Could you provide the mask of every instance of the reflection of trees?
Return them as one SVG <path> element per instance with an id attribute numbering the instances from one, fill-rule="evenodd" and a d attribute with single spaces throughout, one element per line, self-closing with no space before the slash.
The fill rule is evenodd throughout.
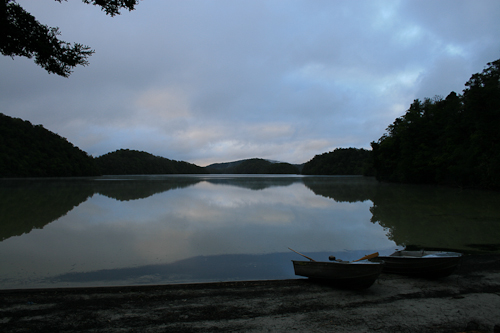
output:
<path id="1" fill-rule="evenodd" d="M 35 228 L 39 229 L 65 215 L 74 208 L 96 193 L 121 201 L 133 200 L 146 198 L 167 191 L 192 186 L 202 181 L 207 181 L 214 184 L 236 186 L 256 190 L 274 186 L 287 186 L 300 180 L 300 178 L 256 178 L 252 177 L 234 178 L 175 177 L 121 177 L 124 179 L 110 178 L 91 178 L 16 180 L 2 180 L 0 184 L 0 241 L 11 237 L 28 233 Z"/>
<path id="2" fill-rule="evenodd" d="M 126 201 L 146 198 L 150 196 L 171 190 L 183 188 L 191 186 L 203 181 L 216 185 L 221 185 L 234 186 L 254 190 L 262 190 L 267 188 L 280 186 L 284 187 L 289 186 L 294 183 L 301 182 L 303 178 L 297 177 L 249 177 L 227 176 L 216 177 L 193 176 L 189 177 L 167 177 L 163 178 L 147 177 L 131 177 L 116 180 L 103 178 L 95 183 L 94 187 L 95 192 L 120 201 Z"/>
<path id="3" fill-rule="evenodd" d="M 95 181 L 94 186 L 95 192 L 120 201 L 126 201 L 146 198 L 151 196 L 157 194 L 171 190 L 188 187 L 199 183 L 203 179 L 195 177 L 174 177 L 176 178 L 164 179 L 138 179 L 116 180 L 105 180 Z"/>
<path id="4" fill-rule="evenodd" d="M 414 246 L 422 248 L 433 248 L 452 249 L 464 251 L 483 250 L 500 251 L 500 193 L 483 191 L 461 191 L 451 188 L 442 187 L 379 183 L 371 178 L 361 177 L 304 177 L 304 184 L 316 194 L 333 199 L 338 202 L 352 202 L 370 200 L 374 203 L 370 210 L 373 215 L 371 219 L 372 223 L 378 223 L 388 231 L 387 237 L 399 245 Z"/>
<path id="5" fill-rule="evenodd" d="M 39 229 L 65 215 L 75 207 L 84 202 L 95 193 L 101 194 L 121 201 L 145 198 L 155 194 L 179 188 L 188 187 L 202 180 L 198 178 L 188 177 L 184 178 L 176 178 L 172 180 L 130 180 L 122 181 L 114 180 L 104 181 L 87 178 L 23 180 L 2 180 L 0 188 L 0 241 L 15 236 L 30 232 L 34 228 Z"/>
<path id="6" fill-rule="evenodd" d="M 262 190 L 271 187 L 284 187 L 292 185 L 294 183 L 301 182 L 303 178 L 299 177 L 236 177 L 230 177 L 213 178 L 211 177 L 203 179 L 210 183 L 217 185 L 223 185 L 234 186 L 248 189 L 253 190 Z"/>
<path id="7" fill-rule="evenodd" d="M 285 187 L 297 182 L 301 182 L 301 177 L 240 177 L 236 176 L 206 177 L 202 176 L 180 177 L 134 177 L 134 176 L 116 180 L 104 178 L 95 182 L 94 188 L 95 192 L 117 200 L 124 201 L 139 199 L 143 199 L 153 195 L 171 190 L 192 186 L 200 182 L 205 181 L 215 185 L 223 185 L 240 187 L 252 190 L 260 190 L 272 187 L 281 186 Z"/>
<path id="8" fill-rule="evenodd" d="M 47 224 L 65 215 L 75 207 L 88 199 L 93 193 L 92 184 L 84 180 L 79 181 L 55 180 L 19 180 L 15 181 L 7 180 L 2 180 L 0 184 L 0 241 L 13 236 L 17 236 L 30 232 L 33 228 L 41 229 Z"/>
<path id="9" fill-rule="evenodd" d="M 479 191 L 458 191 L 454 189 L 437 187 L 379 183 L 372 178 L 362 177 L 210 177 L 205 176 L 193 177 L 167 177 L 161 178 L 133 177 L 125 179 L 85 178 L 79 179 L 4 180 L 0 181 L 0 241 L 29 232 L 35 228 L 42 228 L 47 224 L 63 216 L 93 195 L 97 193 L 122 201 L 146 198 L 155 194 L 191 186 L 203 181 L 218 185 L 236 186 L 252 190 L 260 190 L 271 187 L 280 186 L 284 187 L 302 182 L 316 194 L 341 202 L 354 202 L 370 200 L 374 203 L 370 209 L 373 223 L 378 223 L 388 231 L 388 237 L 399 245 L 412 245 L 428 248 L 445 248 L 461 250 L 483 249 L 496 250 L 500 249 L 500 193 Z"/>
<path id="10" fill-rule="evenodd" d="M 492 192 L 472 191 L 464 191 L 460 192 L 455 189 L 430 186 L 419 186 L 388 184 L 382 184 L 371 200 L 375 203 L 370 209 L 373 215 L 371 222 L 376 222 L 389 230 L 388 237 L 399 245 L 411 245 L 422 248 L 433 248 L 454 249 L 463 251 L 483 248 L 500 249 L 500 211 L 498 205 L 500 201 L 500 194 Z"/>
<path id="11" fill-rule="evenodd" d="M 379 184 L 374 178 L 368 177 L 359 177 L 355 176 L 353 177 L 307 177 L 303 178 L 304 184 L 317 195 L 320 195 L 334 200 L 338 202 L 350 202 L 350 203 L 369 200 L 374 196 L 378 188 Z"/>

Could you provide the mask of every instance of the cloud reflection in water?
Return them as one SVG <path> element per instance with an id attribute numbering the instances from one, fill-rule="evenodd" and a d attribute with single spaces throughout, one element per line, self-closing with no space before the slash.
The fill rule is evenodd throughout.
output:
<path id="1" fill-rule="evenodd" d="M 370 201 L 358 202 L 339 202 L 323 196 L 315 195 L 299 178 L 289 183 L 279 183 L 275 186 L 256 186 L 258 179 L 247 179 L 248 186 L 241 186 L 241 177 L 237 186 L 215 181 L 200 181 L 191 186 L 175 188 L 139 199 L 120 201 L 100 194 L 96 194 L 60 218 L 39 230 L 0 243 L 1 257 L 9 262 L 10 272 L 1 271 L 0 285 L 10 277 L 32 285 L 24 275 L 27 270 L 36 279 L 71 273 L 79 273 L 148 267 L 156 265 L 171 265 L 201 256 L 219 258 L 229 255 L 267 255 L 288 252 L 287 246 L 305 252 L 329 252 L 352 251 L 393 248 L 395 244 L 387 239 L 386 232 L 380 225 L 371 223 Z"/>

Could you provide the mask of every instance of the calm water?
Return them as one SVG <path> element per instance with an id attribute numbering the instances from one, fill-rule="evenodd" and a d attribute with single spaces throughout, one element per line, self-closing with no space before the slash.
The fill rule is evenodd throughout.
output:
<path id="1" fill-rule="evenodd" d="M 295 278 L 290 260 L 303 258 L 287 249 L 289 247 L 320 260 L 326 260 L 330 254 L 349 261 L 376 251 L 386 255 L 404 247 L 451 249 L 466 252 L 500 252 L 500 194 L 495 192 L 469 191 L 436 187 L 383 184 L 364 177 L 237 176 L 212 175 L 208 176 L 143 176 L 37 180 L 0 180 L 0 289 L 21 288 L 150 284 L 265 279 Z"/>

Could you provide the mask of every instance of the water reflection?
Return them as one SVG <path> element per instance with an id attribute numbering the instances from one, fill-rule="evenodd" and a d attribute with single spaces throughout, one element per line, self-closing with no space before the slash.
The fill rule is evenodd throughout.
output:
<path id="1" fill-rule="evenodd" d="M 68 181 L 56 180 L 45 181 L 41 180 L 1 180 L 0 191 L 0 242 L 12 236 L 19 236 L 29 232 L 34 229 L 41 229 L 47 224 L 65 215 L 74 208 L 92 196 L 94 192 L 89 182 L 76 180 L 69 182 Z"/>
<path id="2" fill-rule="evenodd" d="M 202 180 L 198 178 L 188 177 L 177 177 L 169 179 L 160 178 L 158 179 L 148 177 L 144 179 L 140 179 L 132 177 L 124 178 L 109 177 L 99 179 L 93 182 L 93 187 L 95 192 L 120 201 L 125 201 L 142 199 L 171 190 L 180 189 L 195 185 Z"/>
<path id="3" fill-rule="evenodd" d="M 350 176 L 340 176 L 338 177 L 307 177 L 303 179 L 305 186 L 312 190 L 316 195 L 320 195 L 334 200 L 337 202 L 347 202 L 351 203 L 367 201 L 373 198 L 377 191 L 379 183 L 373 178 Z"/>
<path id="4" fill-rule="evenodd" d="M 466 191 L 434 187 L 381 184 L 371 178 L 357 177 L 315 177 L 283 176 L 279 177 L 205 175 L 201 176 L 137 176 L 55 180 L 5 180 L 0 182 L 0 288 L 50 287 L 115 284 L 168 283 L 256 279 L 295 278 L 290 262 L 298 256 L 288 251 L 288 246 L 324 261 L 331 253 L 348 261 L 376 251 L 387 254 L 396 248 L 411 245 L 428 248 L 442 248 L 466 251 L 498 251 L 500 220 L 499 193 Z"/>
<path id="5" fill-rule="evenodd" d="M 300 177 L 281 176 L 257 177 L 253 175 L 247 175 L 249 176 L 237 177 L 233 177 L 231 176 L 227 177 L 211 176 L 213 177 L 207 176 L 204 180 L 212 184 L 220 185 L 235 186 L 252 190 L 263 190 L 267 188 L 274 187 L 285 187 L 289 186 L 293 184 L 302 182 L 302 178 Z"/>
<path id="6" fill-rule="evenodd" d="M 207 282 L 214 281 L 231 281 L 285 279 L 294 278 L 290 262 L 302 258 L 291 252 L 275 253 L 256 255 L 241 254 L 235 255 L 198 256 L 166 264 L 149 265 L 129 268 L 108 269 L 88 272 L 62 274 L 50 279 L 61 284 L 111 285 L 122 284 L 155 284 Z M 349 253 L 341 252 L 318 252 L 308 253 L 314 258 L 324 260 L 331 255 L 341 257 L 347 260 L 356 260 L 367 254 L 363 251 L 350 251 Z"/>
<path id="7" fill-rule="evenodd" d="M 97 178 L 49 179 L 35 179 L 1 180 L 0 185 L 0 241 L 27 233 L 34 229 L 41 229 L 47 224 L 60 218 L 95 194 L 100 194 L 121 201 L 145 199 L 154 195 L 172 190 L 185 188 L 203 182 L 219 185 L 235 186 L 255 190 L 262 190 L 270 187 L 281 186 L 285 187 L 302 180 L 298 177 L 258 177 L 250 176 L 246 177 L 218 176 L 213 177 L 206 176 L 109 176 Z"/>
<path id="8" fill-rule="evenodd" d="M 369 209 L 373 215 L 370 221 L 380 224 L 388 230 L 388 238 L 401 245 L 406 245 L 418 248 L 432 248 L 451 249 L 465 252 L 478 251 L 500 252 L 500 193 L 473 190 L 461 191 L 456 189 L 427 186 L 421 186 L 380 184 L 372 199 L 374 205 Z"/>

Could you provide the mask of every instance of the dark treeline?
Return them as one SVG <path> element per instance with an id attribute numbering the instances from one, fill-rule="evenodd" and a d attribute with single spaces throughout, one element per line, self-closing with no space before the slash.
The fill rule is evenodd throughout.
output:
<path id="1" fill-rule="evenodd" d="M 378 180 L 393 182 L 438 184 L 489 189 L 500 189 L 500 59 L 489 64 L 482 73 L 474 74 L 466 84 L 462 96 L 452 92 L 444 99 L 437 97 L 431 99 L 427 98 L 423 101 L 415 100 L 405 114 L 388 127 L 387 132 L 376 142 L 372 142 L 373 155 L 375 174 Z"/>
<path id="2" fill-rule="evenodd" d="M 80 177 L 84 176 L 138 174 L 204 174 L 209 173 L 203 168 L 186 162 L 170 160 L 166 158 L 155 156 L 148 153 L 130 150 L 120 150 L 95 158 L 75 146 L 62 137 L 46 129 L 41 125 L 33 125 L 28 121 L 17 118 L 13 118 L 0 113 L 0 178 L 53 177 Z"/>
<path id="3" fill-rule="evenodd" d="M 203 168 L 187 162 L 171 160 L 163 157 L 155 156 L 145 152 L 125 149 L 121 149 L 95 158 L 95 163 L 103 175 L 125 175 L 148 174 L 204 174 L 209 173 Z"/>
<path id="4" fill-rule="evenodd" d="M 316 156 L 304 165 L 302 172 L 305 175 L 369 175 L 373 172 L 371 166 L 371 151 L 363 149 L 351 148 L 338 148 L 333 151 Z"/>
<path id="5" fill-rule="evenodd" d="M 33 125 L 28 121 L 17 118 L 13 118 L 0 113 L 0 177 L 58 177 L 91 176 L 99 174 L 92 157 L 69 142 L 64 138 L 46 129 L 41 125 Z"/>
<path id="6" fill-rule="evenodd" d="M 245 160 L 230 163 L 226 163 L 214 164 L 206 167 L 207 171 L 211 173 L 240 174 L 300 174 L 299 169 L 295 166 L 291 164 L 287 163 L 274 163 L 267 160 L 256 158 Z"/>

